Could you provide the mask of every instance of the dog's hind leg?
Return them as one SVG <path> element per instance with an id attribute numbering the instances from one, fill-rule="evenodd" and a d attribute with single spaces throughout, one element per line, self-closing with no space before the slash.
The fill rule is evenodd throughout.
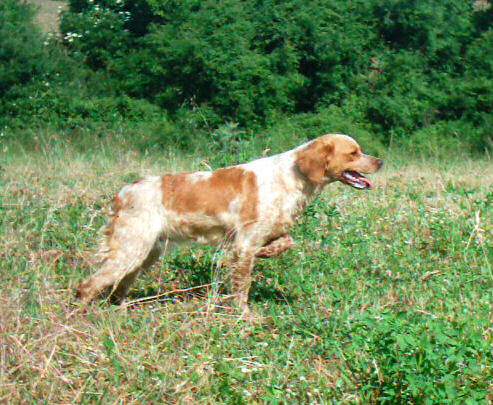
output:
<path id="1" fill-rule="evenodd" d="M 130 285 L 135 279 L 141 268 L 149 266 L 156 257 L 156 243 L 162 229 L 160 216 L 149 210 L 138 212 L 134 209 L 122 210 L 115 215 L 109 229 L 106 242 L 103 247 L 104 258 L 100 269 L 86 281 L 79 286 L 76 297 L 84 304 L 88 303 L 97 295 L 111 288 L 117 299 L 123 300 Z"/>
<path id="2" fill-rule="evenodd" d="M 140 267 L 129 273 L 123 277 L 123 279 L 118 282 L 118 284 L 114 290 L 112 291 L 111 298 L 118 303 L 122 303 L 124 300 L 132 283 L 133 283 L 139 274 L 147 269 L 153 265 L 159 257 L 161 253 L 161 248 L 158 242 L 151 250 L 146 258 Z"/>

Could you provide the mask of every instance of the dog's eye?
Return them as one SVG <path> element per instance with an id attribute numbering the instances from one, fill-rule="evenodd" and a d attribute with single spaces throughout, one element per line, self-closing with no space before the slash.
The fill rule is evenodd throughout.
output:
<path id="1" fill-rule="evenodd" d="M 352 152 L 351 155 L 353 156 L 357 156 L 358 155 L 358 151 L 356 150 Z"/>

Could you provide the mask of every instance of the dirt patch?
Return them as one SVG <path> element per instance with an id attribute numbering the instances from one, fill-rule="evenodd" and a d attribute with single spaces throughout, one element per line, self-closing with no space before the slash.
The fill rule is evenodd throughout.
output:
<path id="1" fill-rule="evenodd" d="M 59 33 L 59 13 L 68 7 L 68 3 L 63 1 L 43 0 L 28 0 L 28 3 L 34 4 L 37 9 L 37 14 L 35 20 L 43 30 L 45 32 L 52 32 Z"/>

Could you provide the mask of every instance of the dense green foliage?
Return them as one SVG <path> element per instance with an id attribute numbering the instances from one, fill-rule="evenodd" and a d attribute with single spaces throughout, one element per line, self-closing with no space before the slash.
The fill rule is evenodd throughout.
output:
<path id="1" fill-rule="evenodd" d="M 32 22 L 33 10 L 27 6 L 20 6 L 16 0 L 6 0 L 0 4 L 0 92 L 3 94 L 15 85 L 23 85 L 33 76 L 38 75 L 45 70 L 42 43 L 36 41 L 37 31 Z M 27 24 L 23 21 L 30 21 Z"/>
<path id="2" fill-rule="evenodd" d="M 3 94 L 0 119 L 7 127 L 47 123 L 65 128 L 114 128 L 115 121 L 131 127 L 130 135 L 142 130 L 141 121 L 151 122 L 152 137 L 136 145 L 179 143 L 188 144 L 194 137 L 199 142 L 209 139 L 217 128 L 229 122 L 237 123 L 244 129 L 257 131 L 299 114 L 325 114 L 326 109 L 337 109 L 349 124 L 369 128 L 381 142 L 412 138 L 417 132 L 431 128 L 430 136 L 448 140 L 458 138 L 479 151 L 491 146 L 493 95 L 493 12 L 489 1 L 361 0 L 319 0 L 307 2 L 300 0 L 215 1 L 211 0 L 71 0 L 69 9 L 61 15 L 61 39 L 45 39 L 32 24 L 32 7 L 14 0 L 5 0 L 0 7 L 0 73 L 0 90 Z M 156 140 L 155 131 L 163 131 Z M 329 125 L 324 131 L 334 131 Z"/>

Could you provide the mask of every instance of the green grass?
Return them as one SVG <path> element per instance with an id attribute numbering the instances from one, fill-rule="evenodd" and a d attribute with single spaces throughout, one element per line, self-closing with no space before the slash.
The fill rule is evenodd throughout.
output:
<path id="1" fill-rule="evenodd" d="M 17 403 L 385 403 L 487 403 L 493 400 L 492 332 L 493 253 L 491 249 L 493 216 L 493 167 L 490 160 L 406 160 L 388 155 L 383 171 L 373 177 L 377 186 L 372 192 L 359 192 L 339 184 L 330 186 L 307 210 L 292 232 L 297 246 L 277 259 L 258 260 L 250 302 L 258 322 L 249 324 L 223 309 L 211 310 L 215 290 L 207 284 L 221 281 L 222 275 L 216 268 L 216 252 L 211 248 L 184 248 L 169 254 L 136 282 L 129 300 L 200 286 L 204 287 L 175 293 L 124 309 L 103 303 L 94 305 L 84 314 L 71 312 L 75 286 L 90 273 L 90 258 L 112 196 L 123 184 L 147 173 L 204 168 L 200 162 L 208 156 L 143 155 L 106 148 L 97 153 L 80 153 L 65 147 L 42 147 L 31 153 L 2 151 L 0 188 L 0 402 Z"/>

